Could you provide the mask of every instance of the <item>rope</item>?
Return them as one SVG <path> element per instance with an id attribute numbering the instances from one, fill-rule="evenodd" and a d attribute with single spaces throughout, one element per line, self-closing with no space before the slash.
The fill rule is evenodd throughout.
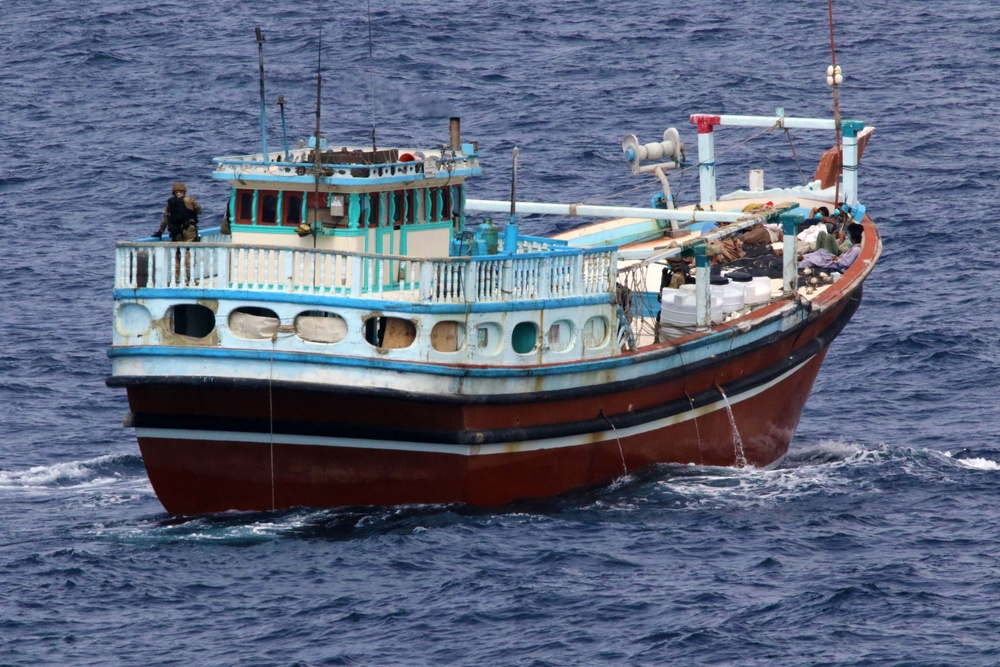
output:
<path id="1" fill-rule="evenodd" d="M 627 466 L 625 460 L 620 440 L 615 426 L 611 420 L 604 413 L 602 409 L 599 414 L 608 422 L 612 429 L 616 439 L 618 446 L 622 462 L 624 473 L 626 476 L 628 473 Z"/>
<path id="2" fill-rule="evenodd" d="M 685 389 L 684 394 L 688 400 L 691 407 L 696 434 L 696 440 L 699 453 L 699 465 L 704 465 L 704 457 L 701 440 L 700 439 L 700 429 L 698 423 L 698 418 L 695 410 L 696 410 L 693 398 L 690 395 Z"/>
<path id="3" fill-rule="evenodd" d="M 269 401 L 269 429 L 270 433 L 269 440 L 270 469 L 271 487 L 271 498 L 272 510 L 276 509 L 275 494 L 274 467 L 274 437 L 273 414 L 273 394 L 272 390 L 274 353 L 278 336 L 277 332 L 271 337 L 272 346 L 270 358 L 269 369 L 268 395 Z"/>

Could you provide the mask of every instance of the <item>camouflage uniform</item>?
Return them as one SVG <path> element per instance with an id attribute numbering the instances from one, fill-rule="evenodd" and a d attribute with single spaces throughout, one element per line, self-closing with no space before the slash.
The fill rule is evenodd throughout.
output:
<path id="1" fill-rule="evenodd" d="M 202 207 L 194 197 L 186 195 L 186 189 L 182 183 L 174 183 L 173 192 L 180 191 L 185 193 L 183 198 L 185 207 L 196 215 L 201 215 Z M 196 224 L 192 224 L 184 228 L 179 239 L 171 237 L 171 241 L 180 242 L 194 242 L 198 237 L 198 230 Z M 165 207 L 159 229 L 159 234 L 161 234 L 167 229 L 169 220 L 169 203 Z"/>

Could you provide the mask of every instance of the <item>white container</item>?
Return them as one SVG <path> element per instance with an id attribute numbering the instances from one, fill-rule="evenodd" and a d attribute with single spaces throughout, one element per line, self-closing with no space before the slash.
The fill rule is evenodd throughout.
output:
<path id="1" fill-rule="evenodd" d="M 660 323 L 684 327 L 692 327 L 697 325 L 697 299 L 692 286 L 685 285 L 678 289 L 664 288 L 661 292 L 661 308 Z M 724 320 L 723 301 L 723 295 L 713 290 L 710 296 L 710 309 L 712 322 L 720 322 Z"/>
<path id="2" fill-rule="evenodd" d="M 771 280 L 765 276 L 763 277 L 754 277 L 750 283 L 744 283 L 744 305 L 753 306 L 766 303 L 771 299 Z"/>
<path id="3" fill-rule="evenodd" d="M 743 308 L 745 300 L 745 284 L 732 283 L 719 286 L 712 286 L 712 292 L 721 295 L 723 303 L 722 309 L 724 314 L 727 315 Z"/>

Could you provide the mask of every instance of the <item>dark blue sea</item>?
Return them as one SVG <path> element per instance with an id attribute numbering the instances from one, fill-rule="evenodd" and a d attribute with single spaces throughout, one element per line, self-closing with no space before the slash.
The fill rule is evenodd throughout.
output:
<path id="1" fill-rule="evenodd" d="M 826 1 L 762 0 L 389 2 L 368 3 L 3 0 L 0 34 L 0 665 L 857 665 L 1000 665 L 1000 345 L 1000 282 L 994 226 L 1000 168 L 1000 5 L 990 0 L 834 0 L 842 115 L 878 127 L 861 164 L 861 198 L 880 227 L 886 248 L 853 321 L 832 346 L 785 462 L 775 471 L 662 466 L 563 497 L 492 510 L 445 506 L 223 514 L 192 518 L 165 514 L 151 489 L 132 432 L 120 425 L 127 406 L 123 391 L 108 389 L 114 241 L 146 236 L 154 229 L 172 181 L 183 180 L 205 206 L 204 220 L 220 219 L 227 192 L 210 178 L 213 157 L 260 149 L 257 25 L 264 31 L 269 144 L 283 144 L 277 96 L 285 95 L 289 141 L 309 136 L 315 121 L 317 49 L 322 34 L 323 131 L 333 144 L 366 144 L 374 121 L 380 145 L 445 143 L 448 116 L 461 115 L 464 139 L 479 141 L 485 175 L 471 185 L 472 197 L 501 198 L 509 194 L 510 150 L 520 147 L 518 195 L 525 200 L 644 205 L 658 186 L 634 178 L 621 158 L 620 139 L 630 132 L 649 142 L 674 125 L 695 155 L 691 112 L 832 116 L 832 95 L 824 80 L 831 55 Z M 829 136 L 772 134 L 746 145 L 739 130 L 718 137 L 732 149 L 719 166 L 721 192 L 746 182 L 743 167 L 726 182 L 725 161 L 768 150 L 767 183 L 798 179 L 792 146 L 808 177 Z M 698 197 L 693 173 L 672 182 L 682 202 Z M 549 232 L 567 223 L 526 217 L 527 233 Z"/>

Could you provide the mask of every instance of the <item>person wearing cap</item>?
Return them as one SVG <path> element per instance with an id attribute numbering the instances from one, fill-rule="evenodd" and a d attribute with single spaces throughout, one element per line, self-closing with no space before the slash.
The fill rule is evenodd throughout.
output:
<path id="1" fill-rule="evenodd" d="M 151 236 L 162 239 L 163 231 L 169 231 L 171 242 L 193 242 L 199 240 L 198 229 L 198 216 L 203 209 L 193 196 L 188 196 L 184 182 L 174 182 L 172 188 L 172 197 L 167 201 L 159 228 Z"/>

